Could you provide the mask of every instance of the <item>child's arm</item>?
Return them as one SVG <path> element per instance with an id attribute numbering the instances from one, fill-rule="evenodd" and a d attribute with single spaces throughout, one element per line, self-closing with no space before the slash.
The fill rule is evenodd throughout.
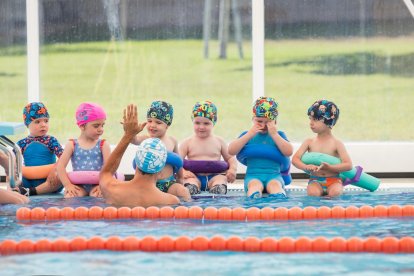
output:
<path id="1" fill-rule="evenodd" d="M 291 156 L 293 152 L 293 147 L 291 143 L 283 138 L 279 133 L 276 126 L 276 121 L 269 121 L 267 124 L 268 133 L 272 138 L 278 148 L 284 156 Z"/>
<path id="2" fill-rule="evenodd" d="M 54 186 L 57 185 L 60 185 L 59 180 L 60 182 L 57 172 L 57 164 L 64 151 L 61 145 L 55 137 L 51 136 L 48 144 L 48 148 L 55 154 L 57 158 L 59 158 L 56 162 L 53 168 L 50 172 L 46 180 Z"/>
<path id="3" fill-rule="evenodd" d="M 149 136 L 147 135 L 136 135 L 131 142 L 132 144 L 137 145 L 141 144 L 145 139 L 149 138 Z"/>
<path id="4" fill-rule="evenodd" d="M 248 132 L 247 132 L 242 136 L 232 142 L 228 145 L 228 153 L 233 156 L 238 154 L 242 148 L 246 145 L 249 140 L 250 140 L 258 133 L 262 130 L 259 125 L 255 124 L 254 123 Z"/>
<path id="5" fill-rule="evenodd" d="M 109 143 L 105 140 L 104 144 L 103 142 L 102 150 L 103 164 L 105 164 L 105 163 L 108 159 L 111 153 L 111 151 Z"/>
<path id="6" fill-rule="evenodd" d="M 183 181 L 183 170 L 181 167 L 176 174 L 176 179 L 177 183 L 182 183 Z M 172 138 L 172 139 L 174 142 L 174 147 L 173 152 L 180 155 L 181 157 L 179 150 L 178 143 L 176 139 Z"/>
<path id="7" fill-rule="evenodd" d="M 75 185 L 71 183 L 67 175 L 66 168 L 73 153 L 74 147 L 73 142 L 69 141 L 65 146 L 63 153 L 60 157 L 59 162 L 57 162 L 57 170 L 58 176 L 61 182 L 65 189 L 65 194 L 69 194 L 73 196 L 77 196 L 78 192 L 81 192 L 80 188 Z"/>
<path id="8" fill-rule="evenodd" d="M 336 144 L 338 156 L 341 161 L 341 163 L 340 164 L 332 165 L 325 162 L 324 162 L 319 166 L 319 170 L 329 171 L 335 173 L 340 173 L 346 171 L 348 171 L 352 169 L 352 162 L 350 157 L 346 149 L 344 144 L 340 141 L 336 139 Z"/>
<path id="9" fill-rule="evenodd" d="M 187 157 L 189 149 L 189 145 L 191 138 L 186 138 L 182 143 L 181 142 L 178 150 L 179 152 L 179 154 L 183 160 Z M 184 168 L 180 169 L 181 179 L 182 184 L 184 181 L 184 179 L 192 178 L 196 178 L 196 175 L 194 174 L 190 171 L 186 170 Z"/>
<path id="10" fill-rule="evenodd" d="M 227 144 L 222 138 L 218 137 L 219 141 L 220 139 L 221 147 L 221 154 L 224 160 L 228 163 L 229 167 L 229 168 L 226 173 L 227 180 L 229 183 L 233 183 L 234 182 L 236 178 L 237 168 L 237 161 L 236 157 L 229 154 L 228 152 L 228 148 Z"/>
<path id="11" fill-rule="evenodd" d="M 178 148 L 178 152 L 182 159 L 185 159 L 186 155 L 187 157 L 188 151 L 189 138 L 188 138 L 186 139 L 181 143 L 180 144 Z"/>
<path id="12" fill-rule="evenodd" d="M 317 171 L 319 167 L 315 165 L 309 164 L 310 165 L 304 164 L 301 160 L 303 154 L 309 150 L 309 145 L 312 139 L 311 138 L 307 138 L 309 139 L 305 140 L 293 156 L 292 159 L 292 164 L 297 168 L 304 171 L 308 172 L 312 172 Z"/>

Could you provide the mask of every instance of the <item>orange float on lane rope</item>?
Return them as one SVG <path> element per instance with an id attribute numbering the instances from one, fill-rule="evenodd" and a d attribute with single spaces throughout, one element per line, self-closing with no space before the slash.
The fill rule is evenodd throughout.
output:
<path id="1" fill-rule="evenodd" d="M 44 208 L 38 207 L 36 207 L 31 210 L 31 220 L 34 221 L 40 221 L 45 220 L 46 212 Z"/>
<path id="2" fill-rule="evenodd" d="M 193 206 L 189 208 L 188 213 L 188 218 L 191 219 L 201 219 L 203 218 L 203 214 L 204 210 L 199 206 Z"/>
<path id="3" fill-rule="evenodd" d="M 220 236 L 215 236 L 211 238 L 209 242 L 209 248 L 214 251 L 222 251 L 226 250 L 226 245 L 227 241 L 224 237 Z"/>
<path id="4" fill-rule="evenodd" d="M 222 207 L 218 209 L 218 219 L 221 220 L 232 220 L 232 209 L 227 207 Z"/>
<path id="5" fill-rule="evenodd" d="M 187 219 L 188 217 L 189 210 L 188 207 L 184 206 L 179 206 L 175 208 L 174 213 L 174 217 L 177 219 Z"/>
<path id="6" fill-rule="evenodd" d="M 83 251 L 87 249 L 88 247 L 88 240 L 84 237 L 74 237 L 69 243 L 69 247 L 70 251 Z"/>
<path id="7" fill-rule="evenodd" d="M 89 209 L 81 206 L 82 207 L 79 207 L 75 208 L 74 213 L 74 219 L 79 220 L 85 220 L 89 219 Z"/>

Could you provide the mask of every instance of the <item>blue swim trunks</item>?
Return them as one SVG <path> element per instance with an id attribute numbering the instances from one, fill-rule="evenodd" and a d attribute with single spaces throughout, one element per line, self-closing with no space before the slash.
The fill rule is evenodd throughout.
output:
<path id="1" fill-rule="evenodd" d="M 268 184 L 271 180 L 275 180 L 282 184 L 282 188 L 284 189 L 285 185 L 284 181 L 280 173 L 276 173 L 272 174 L 246 174 L 244 181 L 244 189 L 246 193 L 248 190 L 248 183 L 253 180 L 256 179 L 260 181 L 263 185 L 264 191 L 266 191 L 266 188 Z"/>
<path id="2" fill-rule="evenodd" d="M 208 175 L 196 175 L 201 184 L 201 191 L 207 191 L 208 189 L 208 182 L 214 177 L 219 174 L 210 174 Z"/>
<path id="3" fill-rule="evenodd" d="M 167 193 L 169 188 L 174 184 L 176 183 L 176 180 L 172 174 L 171 176 L 165 179 L 163 179 L 157 180 L 156 185 L 159 190 L 163 192 Z"/>

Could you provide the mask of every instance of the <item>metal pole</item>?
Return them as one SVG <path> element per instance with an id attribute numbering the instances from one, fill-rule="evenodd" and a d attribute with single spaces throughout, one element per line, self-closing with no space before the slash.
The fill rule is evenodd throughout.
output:
<path id="1" fill-rule="evenodd" d="M 403 0 L 408 9 L 414 19 L 414 5 L 412 1 L 413 0 Z"/>
<path id="2" fill-rule="evenodd" d="M 239 0 L 232 0 L 232 5 L 233 19 L 235 35 L 235 39 L 237 43 L 239 54 L 239 58 L 242 59 L 244 58 L 243 48 L 242 41 L 242 26 L 240 14 L 237 1 Z"/>
<path id="3" fill-rule="evenodd" d="M 39 69 L 40 71 L 39 62 L 39 4 L 38 0 L 26 0 L 26 14 L 27 36 L 27 88 L 28 102 L 40 101 L 40 76 Z"/>
<path id="4" fill-rule="evenodd" d="M 252 70 L 253 82 L 252 93 L 253 101 L 259 97 L 264 95 L 264 0 L 252 0 Z"/>
<path id="5" fill-rule="evenodd" d="M 203 31 L 204 49 L 204 58 L 208 58 L 209 56 L 209 45 L 211 25 L 211 0 L 205 0 L 204 7 L 203 27 Z"/>
<path id="6" fill-rule="evenodd" d="M 228 37 L 229 27 L 230 5 L 230 0 L 220 0 L 219 22 L 219 44 L 220 51 L 219 58 L 222 59 L 226 59 L 227 57 L 227 49 Z"/>

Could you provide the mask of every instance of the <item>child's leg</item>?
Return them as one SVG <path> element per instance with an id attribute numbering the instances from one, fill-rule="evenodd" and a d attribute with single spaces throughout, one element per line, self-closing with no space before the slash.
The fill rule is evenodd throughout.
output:
<path id="1" fill-rule="evenodd" d="M 210 180 L 208 183 L 208 189 L 210 193 L 219 194 L 226 194 L 227 192 L 227 177 L 224 175 L 219 174 L 221 175 L 217 175 L 210 179 Z"/>
<path id="2" fill-rule="evenodd" d="M 188 192 L 192 195 L 200 193 L 201 183 L 199 179 L 197 178 L 186 178 L 184 181 L 184 187 L 185 187 L 190 191 Z"/>
<path id="3" fill-rule="evenodd" d="M 191 199 L 191 195 L 189 190 L 180 183 L 174 183 L 169 187 L 167 192 L 181 198 L 186 201 L 192 200 Z"/>
<path id="4" fill-rule="evenodd" d="M 336 197 L 342 195 L 343 191 L 343 186 L 341 182 L 337 182 L 328 186 L 327 189 L 328 196 L 332 197 Z"/>
<path id="5" fill-rule="evenodd" d="M 317 182 L 312 182 L 308 184 L 307 189 L 307 194 L 310 196 L 316 196 L 318 197 L 322 196 L 324 191 L 323 190 L 322 185 Z"/>
<path id="6" fill-rule="evenodd" d="M 11 191 L 7 190 L 0 189 L 0 204 L 25 204 L 29 202 L 29 200 L 27 197 L 16 192 Z"/>
<path id="7" fill-rule="evenodd" d="M 286 193 L 283 187 L 283 185 L 279 180 L 273 179 L 269 181 L 266 187 L 266 190 L 269 195 L 275 195 L 286 196 Z"/>
<path id="8" fill-rule="evenodd" d="M 42 194 L 53 193 L 57 191 L 62 188 L 62 185 L 59 179 L 57 178 L 53 179 L 47 179 L 45 182 L 34 188 L 36 192 L 35 194 Z M 32 195 L 32 191 L 31 194 L 29 195 Z"/>
<path id="9" fill-rule="evenodd" d="M 251 179 L 247 184 L 247 196 L 250 197 L 256 198 L 261 197 L 264 187 L 261 181 L 257 179 Z"/>

